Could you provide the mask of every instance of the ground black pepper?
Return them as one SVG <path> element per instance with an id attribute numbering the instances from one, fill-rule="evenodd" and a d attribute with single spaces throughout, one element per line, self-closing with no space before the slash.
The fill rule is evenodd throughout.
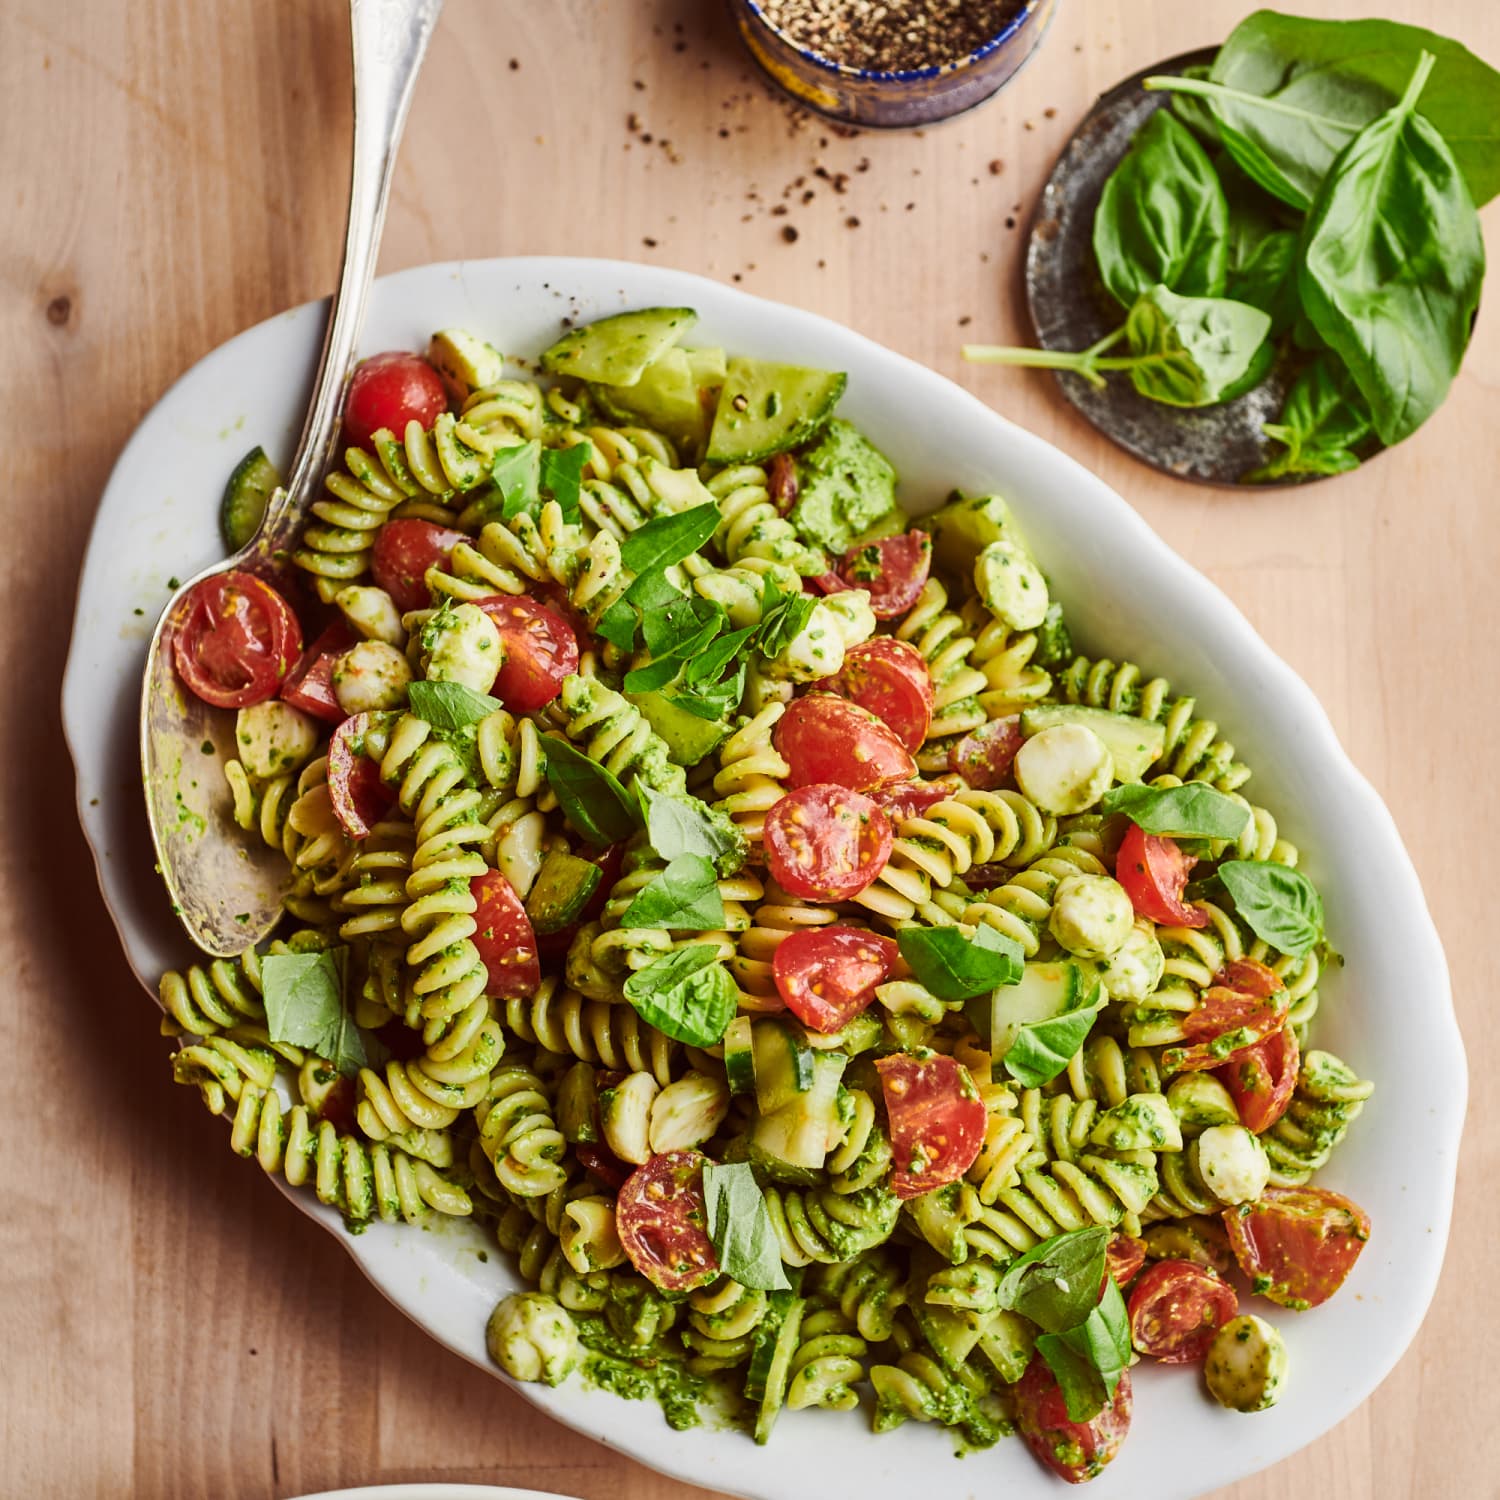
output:
<path id="1" fill-rule="evenodd" d="M 859 68 L 898 71 L 935 67 L 967 55 L 995 36 L 1019 8 L 1018 0 L 762 0 L 762 10 L 768 20 L 797 44 L 810 49 L 836 63 Z"/>

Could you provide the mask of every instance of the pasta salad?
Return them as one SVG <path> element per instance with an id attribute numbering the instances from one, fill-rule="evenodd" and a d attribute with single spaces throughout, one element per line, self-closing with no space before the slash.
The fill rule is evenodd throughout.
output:
<path id="1" fill-rule="evenodd" d="M 168 972 L 160 984 L 178 1079 L 231 1121 L 232 1148 L 342 1210 L 349 1227 L 472 1216 L 487 1222 L 531 1289 L 500 1300 L 487 1327 L 493 1359 L 518 1380 L 581 1379 L 659 1401 L 673 1426 L 711 1406 L 765 1443 L 784 1409 L 867 1407 L 876 1433 L 913 1420 L 946 1426 L 968 1447 L 1018 1431 L 1041 1462 L 1072 1482 L 1098 1474 L 1126 1439 L 1134 1362 L 1196 1365 L 1217 1402 L 1248 1413 L 1275 1403 L 1289 1371 L 1283 1338 L 1244 1298 L 1302 1310 L 1338 1290 L 1370 1232 L 1357 1204 L 1312 1183 L 1373 1087 L 1309 1039 L 1327 948 L 1320 897 L 1270 813 L 1243 795 L 1250 772 L 1196 704 L 1132 663 L 1077 654 L 1045 574 L 1001 495 L 957 495 L 915 522 L 898 505 L 896 472 L 868 435 L 836 414 L 846 376 L 690 346 L 691 310 L 650 307 L 568 330 L 540 359 L 540 379 L 511 378 L 497 349 L 462 330 L 360 364 L 347 395 L 343 451 L 280 578 L 233 570 L 201 583 L 171 645 L 185 688 L 238 717 L 227 781 L 238 826 L 287 857 L 284 925 L 264 948 Z M 231 476 L 221 517 L 231 547 L 252 536 L 278 476 L 258 449 Z"/>

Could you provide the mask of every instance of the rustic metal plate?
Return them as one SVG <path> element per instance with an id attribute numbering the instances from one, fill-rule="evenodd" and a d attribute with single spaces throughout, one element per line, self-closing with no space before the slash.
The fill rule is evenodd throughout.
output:
<path id="1" fill-rule="evenodd" d="M 1047 350 L 1082 351 L 1121 324 L 1122 312 L 1101 283 L 1092 250 L 1092 223 L 1105 182 L 1152 111 L 1168 104 L 1168 95 L 1148 92 L 1140 85 L 1148 75 L 1181 73 L 1190 66 L 1211 64 L 1217 48 L 1183 54 L 1137 73 L 1101 97 L 1068 142 L 1045 185 L 1030 230 L 1024 265 L 1026 300 L 1037 343 Z M 1245 395 L 1220 405 L 1195 409 L 1176 408 L 1141 397 L 1123 372 L 1111 372 L 1102 390 L 1069 372 L 1055 374 L 1062 394 L 1104 435 L 1144 462 L 1168 474 L 1199 483 L 1243 487 L 1244 477 L 1270 461 L 1283 448 L 1265 437 L 1260 424 L 1276 421 L 1295 370 L 1291 357 L 1279 356 L 1267 378 Z M 1266 488 L 1308 483 L 1325 476 L 1307 476 L 1255 486 Z"/>

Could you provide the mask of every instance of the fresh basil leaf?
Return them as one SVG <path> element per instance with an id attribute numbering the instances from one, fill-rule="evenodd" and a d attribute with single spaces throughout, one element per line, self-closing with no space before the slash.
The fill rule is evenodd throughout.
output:
<path id="1" fill-rule="evenodd" d="M 705 503 L 677 513 L 655 517 L 630 534 L 621 545 L 621 559 L 624 566 L 637 575 L 658 573 L 693 554 L 710 539 L 721 522 L 722 516 L 717 504 Z"/>
<path id="2" fill-rule="evenodd" d="M 491 478 L 501 494 L 503 503 L 502 514 L 504 520 L 509 521 L 522 514 L 535 515 L 540 511 L 541 443 L 536 439 L 520 445 L 499 449 L 494 453 L 491 463 Z"/>
<path id="3" fill-rule="evenodd" d="M 353 1076 L 368 1060 L 362 1033 L 352 1019 L 344 1000 L 348 950 L 342 947 L 311 953 L 268 954 L 261 963 L 262 991 L 270 1040 L 304 1047 L 330 1062 L 343 1076 Z"/>
<path id="4" fill-rule="evenodd" d="M 749 1289 L 767 1291 L 790 1289 L 780 1254 L 780 1248 L 762 1192 L 748 1163 L 708 1164 L 704 1168 L 704 1191 L 708 1230 L 723 1273 Z"/>
<path id="5" fill-rule="evenodd" d="M 768 575 L 762 584 L 761 619 L 754 638 L 754 649 L 769 659 L 779 655 L 806 626 L 817 603 L 816 599 L 806 594 L 786 594 Z"/>
<path id="6" fill-rule="evenodd" d="M 1082 1046 L 1107 999 L 1103 986 L 1095 985 L 1092 1004 L 1085 997 L 1083 1001 L 1060 1015 L 1039 1021 L 1021 1022 L 1002 1060 L 1005 1071 L 1025 1088 L 1039 1088 L 1050 1082 L 1064 1070 Z"/>
<path id="7" fill-rule="evenodd" d="M 1433 61 L 1426 53 L 1399 105 L 1366 126 L 1337 160 L 1324 182 L 1309 216 L 1298 288 L 1303 306 L 1321 338 L 1342 360 L 1367 404 L 1380 440 L 1391 446 L 1413 433 L 1446 397 L 1467 348 L 1484 275 L 1485 253 L 1477 212 L 1454 156 L 1439 132 L 1416 108 Z"/>
<path id="8" fill-rule="evenodd" d="M 408 686 L 408 704 L 412 713 L 440 731 L 455 732 L 486 718 L 503 707 L 500 701 L 457 682 L 416 680 Z"/>
<path id="9" fill-rule="evenodd" d="M 1286 954 L 1302 957 L 1321 940 L 1324 930 L 1324 915 L 1321 897 L 1310 880 L 1296 869 L 1268 861 L 1229 861 L 1219 865 L 1216 872 L 1238 913 L 1257 937 Z"/>
<path id="10" fill-rule="evenodd" d="M 547 736 L 543 738 L 548 783 L 572 825 L 592 844 L 602 848 L 630 837 L 636 826 L 636 805 L 614 774 L 559 736 Z"/>
<path id="11" fill-rule="evenodd" d="M 755 630 L 753 626 L 720 636 L 702 649 L 688 655 L 684 672 L 684 682 L 692 687 L 712 682 L 719 678 L 725 669 L 743 653 Z"/>
<path id="12" fill-rule="evenodd" d="M 1101 805 L 1105 813 L 1123 813 L 1145 832 L 1156 835 L 1216 839 L 1236 839 L 1243 833 L 1251 815 L 1244 804 L 1201 782 L 1190 782 L 1174 787 L 1159 788 L 1136 783 L 1117 786 L 1106 792 Z"/>
<path id="13" fill-rule="evenodd" d="M 643 804 L 648 839 L 654 851 L 669 862 L 683 855 L 695 854 L 713 862 L 720 876 L 732 874 L 742 867 L 747 851 L 745 839 L 731 820 L 694 797 L 660 792 L 638 779 L 635 785 Z"/>
<path id="14" fill-rule="evenodd" d="M 1206 101 L 1198 96 L 1184 93 L 1172 93 L 1169 105 L 1179 120 L 1190 129 L 1206 147 L 1221 144 L 1217 123 Z M 1182 69 L 1181 77 L 1198 80 L 1207 80 L 1210 72 L 1209 64 L 1192 64 Z"/>
<path id="15" fill-rule="evenodd" d="M 1108 1227 L 1092 1226 L 1049 1238 L 1011 1262 L 1001 1280 L 997 1295 L 999 1307 L 1017 1311 L 1049 1333 L 1061 1333 L 1083 1322 L 1097 1304 L 1106 1266 L 1106 1249 L 1112 1233 Z"/>
<path id="16" fill-rule="evenodd" d="M 1037 1338 L 1035 1347 L 1053 1373 L 1064 1399 L 1068 1417 L 1071 1422 L 1089 1422 L 1103 1410 L 1108 1400 L 1102 1378 L 1089 1360 L 1074 1349 L 1064 1336 L 1056 1334 L 1041 1334 Z"/>
<path id="17" fill-rule="evenodd" d="M 623 598 L 614 602 L 602 613 L 595 626 L 596 633 L 622 651 L 630 652 L 635 649 L 637 626 L 637 613 Z"/>
<path id="18" fill-rule="evenodd" d="M 631 975 L 622 988 L 625 996 L 640 1016 L 666 1035 L 685 1044 L 702 1048 L 719 1044 L 738 1004 L 739 992 L 729 972 L 718 959 L 718 946 L 706 943 L 684 945 Z"/>
<path id="19" fill-rule="evenodd" d="M 1373 430 L 1369 409 L 1341 362 L 1326 353 L 1309 364 L 1297 378 L 1287 396 L 1278 423 L 1263 423 L 1262 431 L 1287 449 L 1269 464 L 1247 476 L 1247 482 L 1274 480 L 1304 474 L 1333 474 L 1351 471 L 1361 463 L 1356 449 L 1370 438 Z"/>
<path id="20" fill-rule="evenodd" d="M 685 688 L 667 696 L 667 702 L 708 722 L 723 722 L 736 710 L 744 693 L 748 663 L 741 661 L 731 676 L 718 682 L 694 688 Z"/>
<path id="21" fill-rule="evenodd" d="M 1179 296 L 1163 285 L 1144 293 L 1131 309 L 1124 328 L 1133 358 L 1122 362 L 1138 392 L 1150 399 L 1180 407 L 1200 407 L 1228 399 L 1252 368 L 1270 331 L 1270 316 L 1259 309 L 1223 298 Z"/>
<path id="22" fill-rule="evenodd" d="M 1223 189 L 1204 148 L 1169 109 L 1158 108 L 1134 137 L 1127 152 L 1106 181 L 1093 222 L 1093 246 L 1105 287 L 1127 309 L 1153 288 L 1161 284 L 1182 295 L 1216 297 L 1224 293 L 1227 264 L 1228 207 Z"/>
<path id="23" fill-rule="evenodd" d="M 625 693 L 640 693 L 657 691 L 676 679 L 682 668 L 682 662 L 670 654 L 635 668 L 626 674 L 622 685 Z"/>
<path id="24" fill-rule="evenodd" d="M 678 856 L 643 888 L 627 908 L 620 920 L 620 927 L 626 929 L 642 928 L 699 931 L 718 931 L 725 927 L 725 912 L 718 888 L 716 871 L 710 860 L 701 855 L 689 853 Z"/>
<path id="25" fill-rule="evenodd" d="M 1401 99 L 1422 51 L 1439 59 L 1430 89 L 1424 92 L 1421 112 L 1450 145 L 1475 202 L 1483 204 L 1500 191 L 1500 75 L 1457 42 L 1421 28 L 1383 20 L 1328 21 L 1258 10 L 1239 23 L 1216 54 L 1209 78 L 1250 98 L 1215 97 L 1211 110 L 1272 180 L 1265 185 L 1297 208 L 1309 206 L 1337 158 L 1359 131 Z M 1264 99 L 1298 112 L 1281 114 L 1264 108 Z"/>
<path id="26" fill-rule="evenodd" d="M 1113 1277 L 1106 1275 L 1100 1301 L 1077 1326 L 1058 1333 L 1044 1333 L 1038 1337 L 1036 1346 L 1059 1381 L 1071 1421 L 1089 1421 L 1113 1397 L 1130 1359 L 1131 1345 L 1126 1305 Z"/>
<path id="27" fill-rule="evenodd" d="M 589 444 L 581 442 L 561 449 L 544 448 L 541 454 L 539 480 L 540 488 L 559 504 L 566 521 L 577 525 L 581 520 L 580 497 L 582 476 L 589 454 Z"/>
<path id="28" fill-rule="evenodd" d="M 641 620 L 642 634 L 646 649 L 656 658 L 675 654 L 690 641 L 704 637 L 712 640 L 728 621 L 723 606 L 695 595 L 677 594 L 676 598 L 644 615 Z"/>
<path id="29" fill-rule="evenodd" d="M 648 571 L 635 578 L 626 589 L 623 599 L 641 611 L 643 618 L 648 614 L 667 609 L 680 609 L 687 601 L 688 597 L 672 584 L 663 571 Z"/>
<path id="30" fill-rule="evenodd" d="M 954 1004 L 1002 986 L 1018 983 L 1025 965 L 1020 945 L 982 923 L 970 940 L 955 927 L 906 928 L 896 933 L 900 953 L 921 984 L 940 1000 Z"/>

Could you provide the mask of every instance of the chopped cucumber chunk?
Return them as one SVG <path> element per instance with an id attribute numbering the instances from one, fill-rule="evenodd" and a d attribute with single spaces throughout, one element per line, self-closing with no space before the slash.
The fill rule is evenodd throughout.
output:
<path id="1" fill-rule="evenodd" d="M 598 865 L 562 850 L 552 850 L 546 856 L 525 903 L 534 930 L 539 936 L 557 933 L 577 921 L 601 881 L 602 872 Z"/>
<path id="2" fill-rule="evenodd" d="M 635 385 L 647 368 L 686 333 L 696 320 L 696 312 L 687 308 L 652 308 L 616 314 L 574 329 L 555 342 L 540 358 L 543 370 L 551 374 L 573 376 L 583 380 L 621 386 Z"/>
<path id="3" fill-rule="evenodd" d="M 829 419 L 848 382 L 844 374 L 744 358 L 730 359 L 708 443 L 707 461 L 714 464 L 753 463 L 809 441 Z"/>
<path id="4" fill-rule="evenodd" d="M 220 506 L 221 533 L 230 552 L 237 552 L 253 538 L 259 527 L 271 495 L 282 483 L 281 475 L 258 444 L 239 461 L 227 482 Z"/>
<path id="5" fill-rule="evenodd" d="M 1025 710 L 1022 715 L 1022 731 L 1030 737 L 1057 725 L 1078 725 L 1088 728 L 1106 744 L 1113 759 L 1115 780 L 1122 782 L 1140 781 L 1153 764 L 1161 758 L 1165 748 L 1165 727 L 1160 723 L 1080 705 L 1042 705 Z"/>

